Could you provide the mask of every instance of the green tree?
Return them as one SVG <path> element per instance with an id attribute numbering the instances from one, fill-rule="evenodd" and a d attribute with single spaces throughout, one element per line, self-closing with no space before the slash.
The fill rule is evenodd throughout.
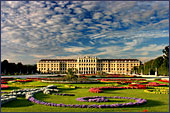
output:
<path id="1" fill-rule="evenodd" d="M 66 80 L 77 80 L 78 76 L 76 74 L 75 76 L 76 70 L 74 72 L 73 68 L 69 68 L 68 71 L 68 73 L 65 77 Z"/>
<path id="2" fill-rule="evenodd" d="M 163 56 L 164 58 L 169 60 L 169 45 L 165 47 L 162 51 L 164 54 Z"/>

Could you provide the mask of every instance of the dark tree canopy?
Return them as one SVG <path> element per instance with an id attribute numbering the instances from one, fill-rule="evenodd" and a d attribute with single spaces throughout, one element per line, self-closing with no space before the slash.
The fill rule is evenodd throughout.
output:
<path id="1" fill-rule="evenodd" d="M 151 60 L 138 67 L 137 72 L 140 73 L 142 72 L 144 74 L 154 74 L 157 70 L 159 76 L 160 75 L 165 75 L 169 76 L 169 46 L 167 46 L 161 51 L 165 54 L 164 55 Z"/>
<path id="2" fill-rule="evenodd" d="M 163 57 L 167 59 L 169 59 L 169 45 L 165 47 L 162 51 L 164 53 Z"/>
<path id="3" fill-rule="evenodd" d="M 37 65 L 24 65 L 20 62 L 16 64 L 15 63 L 11 63 L 6 60 L 2 61 L 1 62 L 1 73 L 6 75 L 10 75 L 25 74 L 30 74 L 37 73 L 36 66 Z"/>

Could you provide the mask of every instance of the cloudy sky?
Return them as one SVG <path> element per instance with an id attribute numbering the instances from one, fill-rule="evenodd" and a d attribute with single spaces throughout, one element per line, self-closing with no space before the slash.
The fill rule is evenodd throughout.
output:
<path id="1" fill-rule="evenodd" d="M 100 58 L 137 58 L 144 62 L 158 56 L 162 55 L 162 49 L 169 44 L 169 1 L 152 2 L 148 1 L 147 2 L 125 1 L 124 2 L 118 1 L 83 1 L 85 2 L 78 1 L 70 2 L 66 1 L 62 2 L 42 1 L 3 1 L 1 4 L 1 60 L 7 59 L 11 62 L 21 62 L 24 64 L 35 64 L 38 60 L 46 58 L 76 58 L 79 56 L 96 56 Z"/>

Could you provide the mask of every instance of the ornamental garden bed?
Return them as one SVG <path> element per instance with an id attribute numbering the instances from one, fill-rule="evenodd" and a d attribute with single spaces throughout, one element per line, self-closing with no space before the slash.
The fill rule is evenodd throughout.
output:
<path id="1" fill-rule="evenodd" d="M 22 101 L 27 99 L 24 98 L 26 97 L 21 97 L 22 99 L 18 98 L 5 104 L 1 107 L 1 111 L 4 112 L 18 112 L 18 110 L 22 112 L 54 112 L 58 111 L 63 112 L 71 112 L 69 111 L 75 112 L 79 111 L 80 112 L 129 112 L 141 112 L 145 111 L 150 112 L 167 112 L 169 111 L 168 106 L 169 108 L 169 95 L 167 94 L 163 96 L 162 95 L 162 94 L 158 95 L 150 93 L 147 94 L 143 91 L 147 89 L 128 89 L 129 86 L 119 85 L 125 88 L 124 90 L 117 90 L 111 89 L 111 91 L 109 87 L 101 87 L 104 89 L 100 89 L 104 92 L 100 93 L 93 93 L 89 92 L 89 89 L 85 89 L 85 88 L 90 87 L 97 87 L 107 85 L 112 85 L 109 83 L 100 83 L 96 84 L 76 84 L 77 88 L 69 88 L 75 85 L 69 85 L 70 86 L 68 87 L 64 87 L 64 85 L 68 85 L 68 84 L 61 84 L 63 85 L 58 84 L 60 92 L 55 93 L 54 91 L 50 94 L 48 94 L 38 93 L 33 96 L 35 100 L 42 102 L 46 102 L 43 104 L 48 104 L 42 106 L 41 104 L 32 103 L 27 100 L 28 101 Z M 124 103 L 133 103 L 137 102 L 136 100 L 128 99 L 108 98 L 111 97 L 115 97 L 113 96 L 126 97 L 135 98 L 139 98 L 147 100 L 147 102 L 142 105 L 128 106 L 123 106 L 121 105 L 127 105 Z M 22 84 L 23 85 L 29 89 L 29 84 L 33 83 L 32 82 L 28 83 L 21 84 L 19 87 L 22 88 Z M 89 101 L 83 101 L 83 102 L 75 100 L 78 98 L 83 98 Z M 52 84 L 50 83 L 46 83 L 36 82 L 35 80 L 34 84 L 38 85 L 43 84 Z M 69 96 L 69 94 L 74 94 L 74 96 Z M 87 107 L 86 109 L 82 109 L 81 107 Z M 123 107 L 115 107 L 119 105 L 121 106 Z M 163 86 L 158 88 L 163 89 Z M 120 87 L 118 88 L 114 88 L 117 89 L 122 88 Z M 2 92 L 5 91 L 2 88 Z M 103 97 L 107 97 L 103 99 L 102 100 Z M 109 107 L 114 107 L 114 110 L 113 108 Z M 104 90 L 109 89 L 106 91 Z M 60 89 L 61 86 L 61 91 Z M 90 98 L 85 98 L 88 97 Z M 100 97 L 102 98 L 97 98 Z M 91 99 L 93 100 L 88 100 Z M 74 108 L 69 108 L 72 107 Z"/>
<path id="2" fill-rule="evenodd" d="M 159 81 L 169 83 L 169 80 L 157 80 Z"/>
<path id="3" fill-rule="evenodd" d="M 53 83 L 66 84 L 79 84 L 84 83 L 82 84 L 86 83 L 88 84 L 91 83 L 99 83 L 99 81 L 52 81 L 42 80 L 41 82 L 49 83 Z"/>
<path id="4" fill-rule="evenodd" d="M 98 101 L 103 102 L 107 102 L 106 99 L 102 99 L 105 98 L 112 98 L 127 99 L 131 99 L 136 100 L 136 102 L 132 102 L 119 104 L 114 104 L 104 105 L 106 104 L 99 105 L 95 104 L 91 105 L 82 104 L 84 105 L 74 104 L 60 104 L 45 102 L 38 100 L 33 97 L 30 97 L 28 100 L 34 103 L 39 104 L 45 105 L 48 106 L 60 107 L 64 107 L 79 108 L 113 108 L 122 107 L 133 106 L 143 104 L 147 102 L 147 100 L 139 98 L 123 97 L 116 96 L 114 97 L 102 97 L 104 98 L 100 97 L 96 98 L 97 97 L 87 97 L 79 98 L 75 99 L 78 101 L 82 101 L 82 102 L 86 100 L 84 99 L 91 98 L 95 98 L 93 99 L 89 99 L 86 101 L 91 102 L 98 102 L 96 101 L 100 102 Z"/>
<path id="5" fill-rule="evenodd" d="M 8 89 L 10 87 L 7 85 L 1 84 L 1 89 Z"/>
<path id="6" fill-rule="evenodd" d="M 149 89 L 143 91 L 147 93 L 158 94 L 169 94 L 169 87 L 154 87 L 154 89 Z"/>
<path id="7" fill-rule="evenodd" d="M 102 93 L 104 89 L 105 90 L 112 89 L 112 90 L 117 89 L 146 89 L 146 87 L 144 86 L 138 85 L 140 86 L 126 87 L 115 87 L 117 86 L 106 87 L 92 88 L 89 89 L 89 92 L 96 93 Z"/>

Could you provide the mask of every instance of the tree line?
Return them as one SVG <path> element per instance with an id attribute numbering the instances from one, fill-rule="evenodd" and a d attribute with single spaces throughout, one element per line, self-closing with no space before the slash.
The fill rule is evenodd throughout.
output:
<path id="1" fill-rule="evenodd" d="M 29 74 L 33 74 L 37 73 L 37 69 L 36 64 L 34 65 L 24 65 L 20 62 L 16 64 L 14 63 L 10 63 L 6 60 L 2 61 L 1 62 L 1 74 L 4 75 L 2 74 L 7 75 L 14 75 Z"/>
<path id="2" fill-rule="evenodd" d="M 169 76 L 169 45 L 165 47 L 162 51 L 164 55 L 162 56 L 160 56 L 156 58 L 146 62 L 142 65 L 140 65 L 139 67 L 135 67 L 134 66 L 133 71 L 139 74 L 150 75 L 155 75 L 155 71 L 156 72 L 158 76 L 159 75 Z"/>

